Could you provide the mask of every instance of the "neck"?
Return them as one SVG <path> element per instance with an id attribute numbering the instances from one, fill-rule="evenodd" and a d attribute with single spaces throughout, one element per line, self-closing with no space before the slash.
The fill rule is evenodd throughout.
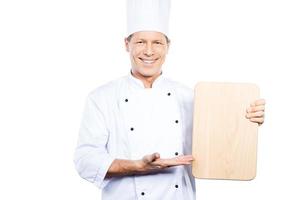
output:
<path id="1" fill-rule="evenodd" d="M 142 81 L 144 85 L 145 88 L 152 88 L 152 85 L 156 78 L 160 76 L 162 72 L 159 73 L 152 76 L 144 76 L 140 74 L 133 71 L 131 71 L 131 74 L 136 78 Z"/>

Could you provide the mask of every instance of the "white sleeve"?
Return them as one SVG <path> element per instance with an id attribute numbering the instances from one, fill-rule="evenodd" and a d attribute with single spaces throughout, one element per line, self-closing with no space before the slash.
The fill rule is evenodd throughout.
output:
<path id="1" fill-rule="evenodd" d="M 81 177 L 86 180 L 95 184 L 97 187 L 102 188 L 106 185 L 107 181 L 104 181 L 104 178 L 108 170 L 114 159 L 108 152 L 106 147 L 109 137 L 109 133 L 105 124 L 105 120 L 101 109 L 90 95 L 87 99 L 85 107 L 79 132 L 78 144 L 74 155 L 74 161 L 76 169 Z"/>

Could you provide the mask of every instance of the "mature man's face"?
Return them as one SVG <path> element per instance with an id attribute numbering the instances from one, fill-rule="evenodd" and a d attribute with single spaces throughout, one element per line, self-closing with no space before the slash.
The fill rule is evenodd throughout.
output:
<path id="1" fill-rule="evenodd" d="M 157 32 L 147 31 L 138 32 L 134 33 L 129 42 L 127 38 L 125 40 L 126 50 L 129 52 L 131 61 L 132 68 L 132 72 L 139 75 L 146 77 L 150 77 L 158 75 L 161 71 L 161 67 L 165 60 L 166 55 L 168 51 L 169 44 L 164 34 Z"/>

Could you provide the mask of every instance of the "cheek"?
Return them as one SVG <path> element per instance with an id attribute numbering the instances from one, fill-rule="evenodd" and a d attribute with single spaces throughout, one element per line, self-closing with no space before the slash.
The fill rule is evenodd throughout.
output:
<path id="1" fill-rule="evenodd" d="M 132 52 L 132 56 L 137 59 L 138 59 L 138 56 L 140 56 L 142 52 L 142 49 L 140 48 L 136 48 L 131 51 Z"/>
<path id="2" fill-rule="evenodd" d="M 160 48 L 156 48 L 156 52 L 162 56 L 165 56 L 167 52 L 167 48 L 161 47 Z"/>
<path id="3" fill-rule="evenodd" d="M 130 51 L 131 58 L 134 59 L 135 59 L 135 58 L 137 55 L 136 51 L 133 49 Z"/>
<path id="4" fill-rule="evenodd" d="M 157 63 L 156 64 L 157 66 L 161 66 L 165 61 L 165 57 L 166 55 L 162 52 L 160 52 L 159 55 L 159 59 Z"/>

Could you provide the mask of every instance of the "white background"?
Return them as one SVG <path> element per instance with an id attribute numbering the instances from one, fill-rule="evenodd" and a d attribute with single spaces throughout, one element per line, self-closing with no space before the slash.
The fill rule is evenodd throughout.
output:
<path id="1" fill-rule="evenodd" d="M 130 63 L 122 41 L 126 35 L 125 0 L 94 1 L 90 0 L 26 0 L 0 0 L 0 7 L 0 171 L 0 199 L 41 199 L 45 200 L 62 199 L 101 199 L 100 192 L 96 187 L 79 177 L 74 168 L 72 160 L 85 99 L 88 93 L 99 85 L 129 73 Z M 299 104 L 300 100 L 299 89 L 300 81 L 298 69 L 300 65 L 300 8 L 298 0 L 189 0 L 179 1 L 173 0 L 170 29 L 172 44 L 164 70 L 165 75 L 193 87 L 198 80 L 241 82 L 253 82 L 261 87 L 261 96 L 267 100 L 265 123 L 259 130 L 257 178 L 250 182 L 207 180 L 197 180 L 197 199 L 209 200 L 226 199 L 236 200 L 245 199 L 300 199 L 299 185 L 300 173 Z"/>

